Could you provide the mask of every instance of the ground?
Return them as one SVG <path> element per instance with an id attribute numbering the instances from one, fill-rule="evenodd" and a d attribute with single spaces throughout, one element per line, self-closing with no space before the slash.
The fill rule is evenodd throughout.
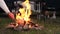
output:
<path id="1" fill-rule="evenodd" d="M 34 29 L 27 31 L 17 31 L 10 29 L 6 29 L 6 25 L 12 22 L 12 21 L 14 21 L 9 18 L 0 17 L 0 34 L 60 34 L 60 18 L 59 17 L 56 19 L 50 19 L 42 20 L 34 19 L 32 20 L 36 23 L 40 23 L 39 24 L 44 26 L 44 29 L 42 30 L 34 30 Z"/>

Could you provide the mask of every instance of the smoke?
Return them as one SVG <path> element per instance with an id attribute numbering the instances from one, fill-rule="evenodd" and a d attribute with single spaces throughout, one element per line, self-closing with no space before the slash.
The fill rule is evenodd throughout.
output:
<path id="1" fill-rule="evenodd" d="M 0 0 L 0 7 L 6 12 L 4 13 L 9 13 L 10 11 L 7 6 L 5 2 L 3 1 L 5 0 Z"/>

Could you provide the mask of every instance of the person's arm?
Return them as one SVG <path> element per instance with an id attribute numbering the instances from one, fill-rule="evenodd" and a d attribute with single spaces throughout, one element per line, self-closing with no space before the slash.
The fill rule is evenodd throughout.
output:
<path id="1" fill-rule="evenodd" d="M 15 14 L 11 13 L 6 4 L 4 1 L 5 0 L 0 0 L 0 7 L 4 10 L 6 14 L 8 14 L 9 17 L 13 19 L 14 19 L 14 15 Z"/>

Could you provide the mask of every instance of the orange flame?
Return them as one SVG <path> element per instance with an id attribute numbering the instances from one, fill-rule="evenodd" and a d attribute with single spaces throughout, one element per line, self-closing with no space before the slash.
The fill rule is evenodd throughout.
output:
<path id="1" fill-rule="evenodd" d="M 19 11 L 20 13 L 16 14 L 16 19 L 18 21 L 20 20 L 22 24 L 24 21 L 26 21 L 26 23 L 28 23 L 28 21 L 30 21 L 30 18 L 29 18 L 31 14 L 31 6 L 30 6 L 29 0 L 27 0 L 26 1 L 22 3 L 22 6 L 24 7 L 19 9 Z M 21 21 L 21 20 L 23 20 Z M 23 21 L 23 22 L 22 21 Z"/>

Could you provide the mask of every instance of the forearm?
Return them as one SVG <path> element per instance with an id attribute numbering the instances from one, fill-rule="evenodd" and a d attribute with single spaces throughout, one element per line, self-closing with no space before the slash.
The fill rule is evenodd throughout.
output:
<path id="1" fill-rule="evenodd" d="M 8 16 L 12 19 L 14 19 L 14 14 L 10 12 L 5 2 L 3 1 L 5 0 L 0 0 L 0 7 L 4 10 L 7 15 L 8 13 Z"/>
<path id="2" fill-rule="evenodd" d="M 5 2 L 3 1 L 5 0 L 0 0 L 0 6 L 5 12 L 5 13 L 9 14 L 7 13 L 11 13 L 10 12 Z"/>

